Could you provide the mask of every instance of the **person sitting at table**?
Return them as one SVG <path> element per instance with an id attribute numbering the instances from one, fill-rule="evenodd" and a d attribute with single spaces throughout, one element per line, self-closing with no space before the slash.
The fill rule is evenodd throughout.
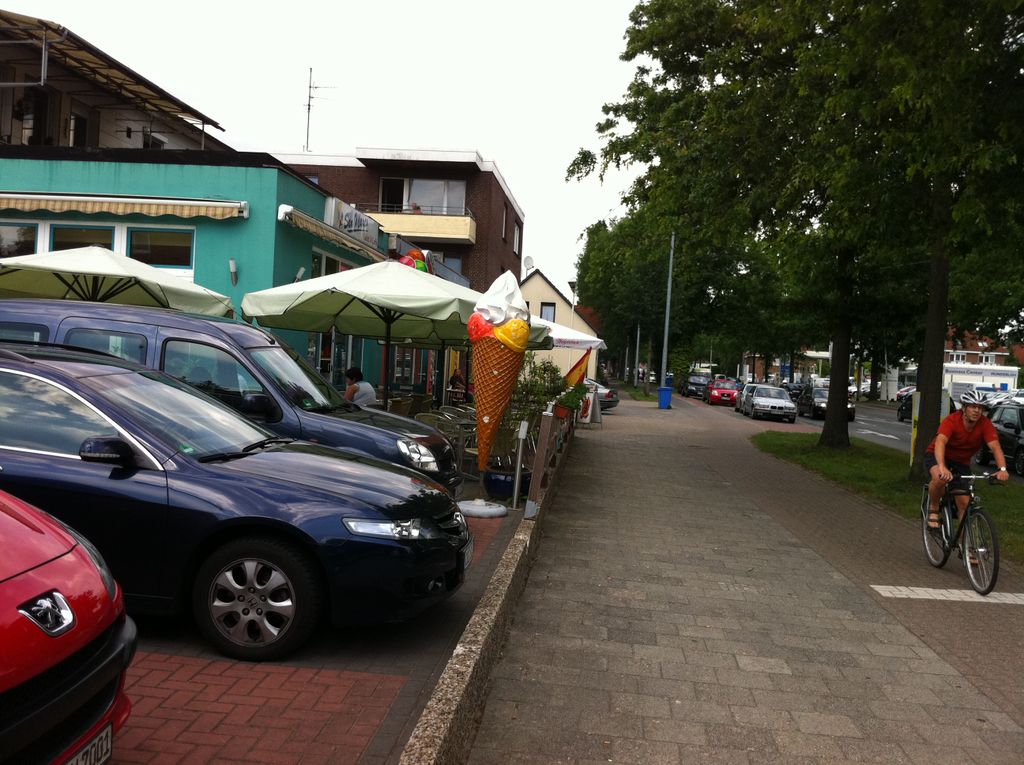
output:
<path id="1" fill-rule="evenodd" d="M 345 371 L 346 380 L 348 384 L 344 394 L 345 399 L 361 406 L 371 406 L 375 404 L 377 399 L 375 390 L 371 384 L 363 380 L 363 375 L 359 367 L 351 367 Z"/>

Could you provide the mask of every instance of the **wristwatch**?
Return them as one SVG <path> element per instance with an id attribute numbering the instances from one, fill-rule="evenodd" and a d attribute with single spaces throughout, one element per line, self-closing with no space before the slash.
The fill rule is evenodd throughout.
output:
<path id="1" fill-rule="evenodd" d="M 1002 466 L 998 468 L 998 472 L 1008 471 L 1006 466 Z"/>

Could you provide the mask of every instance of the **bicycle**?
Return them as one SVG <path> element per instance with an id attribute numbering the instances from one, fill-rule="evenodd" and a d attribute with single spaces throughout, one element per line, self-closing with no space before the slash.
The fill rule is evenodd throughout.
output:
<path id="1" fill-rule="evenodd" d="M 988 595 L 995 586 L 999 568 L 999 547 L 995 525 L 987 511 L 981 506 L 980 499 L 975 493 L 974 484 L 977 479 L 986 478 L 993 482 L 995 474 L 985 474 L 954 476 L 952 482 L 947 484 L 939 505 L 939 528 L 931 528 L 928 524 L 929 512 L 928 483 L 924 485 L 921 503 L 923 538 L 926 557 L 933 566 L 940 568 L 944 566 L 955 548 L 962 559 L 969 579 L 974 590 L 981 595 Z M 956 499 L 960 496 L 968 496 L 969 500 L 963 518 L 954 526 L 956 515 Z M 961 486 L 954 486 L 959 481 Z"/>

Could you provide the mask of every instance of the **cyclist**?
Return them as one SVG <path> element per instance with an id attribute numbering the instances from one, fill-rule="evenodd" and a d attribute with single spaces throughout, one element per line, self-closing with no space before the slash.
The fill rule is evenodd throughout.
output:
<path id="1" fill-rule="evenodd" d="M 947 416 L 940 425 L 937 434 L 927 448 L 924 463 L 930 474 L 929 490 L 929 515 L 928 524 L 930 528 L 939 528 L 939 503 L 945 487 L 953 478 L 954 474 L 967 475 L 971 474 L 970 460 L 983 444 L 988 446 L 998 467 L 997 478 L 1002 481 L 1008 480 L 1009 476 L 997 432 L 991 422 L 984 414 L 989 405 L 979 393 L 972 389 L 965 392 L 960 397 L 962 409 Z M 958 516 L 962 518 L 968 503 L 968 496 L 957 496 Z"/>

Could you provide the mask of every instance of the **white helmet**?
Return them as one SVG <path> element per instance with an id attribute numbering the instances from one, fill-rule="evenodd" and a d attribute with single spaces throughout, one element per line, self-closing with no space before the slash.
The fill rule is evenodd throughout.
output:
<path id="1" fill-rule="evenodd" d="M 975 405 L 987 408 L 991 405 L 984 396 L 972 388 L 962 393 L 960 397 L 960 401 L 964 406 L 969 405 Z"/>

